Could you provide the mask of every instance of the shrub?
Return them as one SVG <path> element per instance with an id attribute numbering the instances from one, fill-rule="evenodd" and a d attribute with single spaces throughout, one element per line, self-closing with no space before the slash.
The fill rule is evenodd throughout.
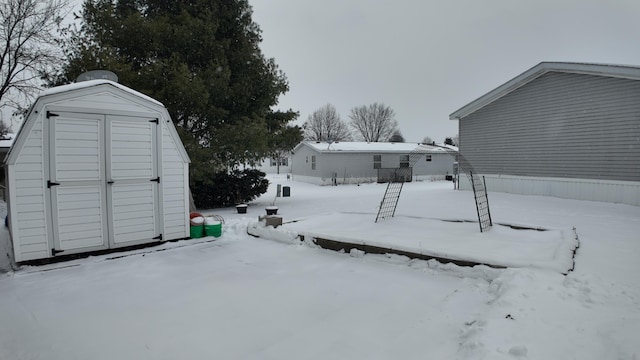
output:
<path id="1" fill-rule="evenodd" d="M 196 182 L 194 186 L 191 190 L 197 208 L 208 208 L 223 207 L 251 201 L 266 192 L 269 184 L 268 180 L 264 178 L 265 173 L 254 169 L 247 169 L 243 170 L 235 170 L 229 173 L 225 172 L 220 172 L 213 175 L 213 179 L 206 184 L 201 182 Z"/>

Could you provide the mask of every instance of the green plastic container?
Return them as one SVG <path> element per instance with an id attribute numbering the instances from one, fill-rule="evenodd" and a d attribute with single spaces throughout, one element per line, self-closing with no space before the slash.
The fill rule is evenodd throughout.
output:
<path id="1" fill-rule="evenodd" d="M 206 223 L 204 226 L 204 232 L 206 236 L 209 236 L 220 237 L 222 233 L 222 223 L 219 221 L 215 221 L 207 225 Z"/>
<path id="2" fill-rule="evenodd" d="M 201 223 L 201 225 L 191 225 L 190 228 L 190 237 L 193 238 L 201 238 L 203 235 L 204 227 Z"/>

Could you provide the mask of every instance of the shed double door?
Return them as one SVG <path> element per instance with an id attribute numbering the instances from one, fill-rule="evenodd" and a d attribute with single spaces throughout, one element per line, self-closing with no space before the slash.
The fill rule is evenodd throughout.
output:
<path id="1" fill-rule="evenodd" d="M 50 188 L 53 241 L 53 255 L 88 251 L 133 245 L 160 239 L 158 217 L 158 197 L 159 188 L 157 148 L 157 122 L 154 118 L 59 112 L 49 114 L 49 169 L 50 179 L 46 185 Z"/>

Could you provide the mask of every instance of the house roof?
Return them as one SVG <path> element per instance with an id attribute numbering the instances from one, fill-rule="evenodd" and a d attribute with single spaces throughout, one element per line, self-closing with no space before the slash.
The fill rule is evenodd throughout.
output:
<path id="1" fill-rule="evenodd" d="M 454 112 L 449 116 L 450 120 L 458 120 L 484 107 L 545 74 L 549 72 L 557 72 L 583 74 L 599 76 L 616 77 L 636 80 L 640 80 L 640 67 L 636 66 L 603 64 L 583 63 L 561 62 L 542 62 L 505 83 Z"/>
<path id="2" fill-rule="evenodd" d="M 445 145 L 431 145 L 416 143 L 400 143 L 378 142 L 336 142 L 302 141 L 296 148 L 303 146 L 307 146 L 321 153 L 349 152 L 354 153 L 402 153 L 407 154 L 420 147 L 421 152 L 446 152 L 449 150 L 458 151 L 457 147 Z"/>

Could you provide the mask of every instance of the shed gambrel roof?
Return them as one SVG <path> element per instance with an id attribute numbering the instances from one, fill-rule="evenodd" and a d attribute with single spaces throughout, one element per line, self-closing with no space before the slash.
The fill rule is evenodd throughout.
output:
<path id="1" fill-rule="evenodd" d="M 167 127 L 172 138 L 176 139 L 178 151 L 185 162 L 190 163 L 190 158 L 182 142 L 166 108 L 161 102 L 151 97 L 118 83 L 109 80 L 100 79 L 85 81 L 49 88 L 42 91 L 30 107 L 24 121 L 15 137 L 15 141 L 4 159 L 5 163 L 10 164 L 14 163 L 19 152 L 24 143 L 24 138 L 20 134 L 35 121 L 35 116 L 45 105 L 49 105 L 58 101 L 70 98 L 84 96 L 104 92 L 116 95 L 127 99 L 127 101 L 136 103 L 151 111 L 161 113 L 167 121 Z M 101 109 L 101 113 L 107 110 Z M 83 112 L 88 110 L 84 107 Z"/>
<path id="2" fill-rule="evenodd" d="M 602 64 L 563 62 L 542 62 L 491 91 L 454 112 L 449 116 L 450 120 L 459 120 L 499 99 L 515 90 L 540 77 L 549 72 L 556 72 L 582 74 L 599 76 L 614 77 L 636 80 L 640 80 L 640 66 Z"/>

